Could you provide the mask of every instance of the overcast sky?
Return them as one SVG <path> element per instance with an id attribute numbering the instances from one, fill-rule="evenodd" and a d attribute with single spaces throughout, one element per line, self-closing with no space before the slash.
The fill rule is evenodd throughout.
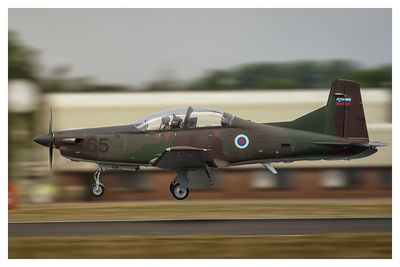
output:
<path id="1" fill-rule="evenodd" d="M 9 9 L 9 29 L 17 31 L 21 40 L 30 46 L 41 51 L 39 59 L 45 75 L 52 68 L 58 65 L 69 65 L 72 69 L 69 76 L 90 76 L 97 82 L 130 85 L 142 85 L 149 81 L 166 77 L 185 81 L 202 76 L 210 69 L 225 69 L 252 62 L 334 59 L 348 59 L 355 60 L 367 67 L 392 63 L 392 17 L 390 9 Z"/>

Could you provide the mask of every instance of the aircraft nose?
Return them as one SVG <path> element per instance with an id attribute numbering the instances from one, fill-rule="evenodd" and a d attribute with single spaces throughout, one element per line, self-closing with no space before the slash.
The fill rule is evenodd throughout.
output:
<path id="1" fill-rule="evenodd" d="M 33 140 L 37 143 L 44 146 L 49 147 L 50 143 L 51 143 L 51 139 L 50 135 L 44 135 L 40 136 Z"/>

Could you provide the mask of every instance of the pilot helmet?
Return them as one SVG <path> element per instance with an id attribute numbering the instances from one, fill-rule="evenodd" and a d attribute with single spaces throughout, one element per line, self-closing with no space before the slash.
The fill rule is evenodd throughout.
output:
<path id="1" fill-rule="evenodd" d="M 174 114 L 173 113 L 173 118 L 171 123 L 171 127 L 174 128 L 180 128 L 181 122 L 182 124 L 182 119 Z"/>

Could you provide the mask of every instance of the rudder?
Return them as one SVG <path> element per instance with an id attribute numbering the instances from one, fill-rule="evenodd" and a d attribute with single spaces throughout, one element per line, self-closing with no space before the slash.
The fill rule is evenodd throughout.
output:
<path id="1" fill-rule="evenodd" d="M 345 80 L 334 80 L 332 84 L 331 89 L 326 108 L 328 115 L 328 117 L 333 116 L 333 123 L 335 124 L 336 132 L 336 136 L 340 136 L 346 138 L 369 139 L 368 134 L 360 90 L 360 85 L 356 82 Z"/>

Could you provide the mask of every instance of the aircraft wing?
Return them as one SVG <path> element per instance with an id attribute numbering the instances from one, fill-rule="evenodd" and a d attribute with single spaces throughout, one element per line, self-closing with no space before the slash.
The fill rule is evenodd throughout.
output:
<path id="1" fill-rule="evenodd" d="M 203 149 L 191 147 L 181 146 L 167 148 L 162 155 L 155 159 L 152 165 L 156 167 L 172 170 L 185 169 L 189 168 L 204 167 L 206 166 L 211 167 L 217 167 L 212 157 L 207 149 Z"/>

